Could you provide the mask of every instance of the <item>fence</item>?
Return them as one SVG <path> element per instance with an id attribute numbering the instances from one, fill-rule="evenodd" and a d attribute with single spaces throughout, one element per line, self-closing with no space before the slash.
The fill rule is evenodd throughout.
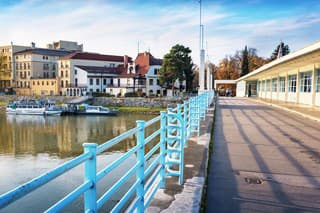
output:
<path id="1" fill-rule="evenodd" d="M 0 196 L 0 209 L 6 206 L 79 165 L 84 163 L 84 182 L 79 186 L 55 204 L 45 211 L 48 212 L 59 212 L 79 197 L 84 194 L 84 208 L 85 212 L 97 212 L 127 180 L 135 174 L 135 181 L 124 195 L 114 207 L 111 212 L 118 212 L 125 208 L 129 212 L 143 212 L 150 203 L 158 189 L 165 187 L 165 178 L 169 176 L 177 176 L 179 179 L 179 184 L 183 184 L 184 153 L 184 149 L 187 144 L 187 139 L 194 133 L 200 134 L 200 120 L 205 118 L 206 110 L 212 100 L 214 92 L 205 92 L 195 97 L 193 97 L 173 109 L 169 108 L 166 113 L 164 110 L 159 116 L 148 121 L 136 121 L 137 125 L 136 127 L 100 145 L 93 143 L 83 143 L 84 150 L 83 154 L 44 174 Z M 135 146 L 125 153 L 119 158 L 97 173 L 97 155 L 112 147 L 127 138 L 135 134 L 137 142 Z M 97 183 L 127 159 L 135 153 L 136 155 L 136 161 L 133 167 L 128 169 L 126 173 L 99 198 L 97 198 Z M 160 128 L 145 138 L 145 129 L 160 121 Z M 161 139 L 145 154 L 145 146 L 157 138 Z M 156 156 L 152 160 L 147 167 L 146 163 L 152 156 Z"/>

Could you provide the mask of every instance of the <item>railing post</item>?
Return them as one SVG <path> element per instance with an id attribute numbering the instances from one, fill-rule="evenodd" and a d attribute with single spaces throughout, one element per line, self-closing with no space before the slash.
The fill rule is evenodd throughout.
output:
<path id="1" fill-rule="evenodd" d="M 145 164 L 144 153 L 145 149 L 144 145 L 145 137 L 145 121 L 140 120 L 136 121 L 136 122 L 139 129 L 137 133 L 137 145 L 140 146 L 137 152 L 137 158 L 139 166 L 137 170 L 137 174 L 136 175 L 137 179 L 139 182 L 139 184 L 137 188 L 137 197 L 139 201 L 138 200 L 137 211 L 139 213 L 143 213 L 144 211 L 144 186 L 145 182 L 144 171 Z"/>
<path id="2" fill-rule="evenodd" d="M 165 188 L 165 167 L 166 149 L 166 121 L 167 123 L 166 118 L 167 114 L 165 111 L 161 111 L 161 118 L 160 125 L 161 130 L 160 137 L 160 156 L 161 156 L 160 160 L 161 166 L 160 178 L 161 183 L 160 184 L 160 188 Z"/>
<path id="3" fill-rule="evenodd" d="M 84 204 L 85 212 L 89 212 L 96 213 L 97 211 L 97 207 L 96 178 L 96 152 L 97 144 L 93 143 L 84 143 L 83 145 L 85 153 L 89 152 L 92 153 L 92 157 L 88 160 L 85 163 L 84 170 L 85 168 L 85 180 L 83 181 L 91 181 L 92 185 L 91 188 L 84 193 Z"/>

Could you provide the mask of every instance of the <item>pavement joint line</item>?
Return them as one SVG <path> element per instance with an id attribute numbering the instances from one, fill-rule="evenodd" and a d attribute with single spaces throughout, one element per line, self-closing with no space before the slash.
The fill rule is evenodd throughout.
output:
<path id="1" fill-rule="evenodd" d="M 254 99 L 246 98 L 247 100 L 251 100 L 256 102 L 259 103 L 271 106 L 276 108 L 281 109 L 288 112 L 296 114 L 309 119 L 312 120 L 319 122 L 320 122 L 320 118 L 315 117 L 310 115 L 308 115 L 302 112 L 300 112 L 296 110 L 291 109 L 287 107 L 281 106 L 277 104 L 268 102 L 263 100 L 258 99 Z"/>

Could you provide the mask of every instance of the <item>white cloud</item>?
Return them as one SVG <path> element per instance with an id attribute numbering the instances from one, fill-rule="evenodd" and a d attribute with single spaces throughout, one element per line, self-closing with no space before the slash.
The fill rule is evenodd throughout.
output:
<path id="1" fill-rule="evenodd" d="M 149 7 L 151 5 L 124 5 L 102 1 L 56 1 L 50 0 L 46 1 L 34 0 L 28 0 L 6 9 L 0 13 L 0 20 L 7 20 L 0 24 L 1 45 L 5 45 L 12 41 L 17 44 L 28 45 L 33 41 L 40 47 L 57 40 L 72 40 L 83 43 L 86 51 L 98 52 L 108 54 L 127 54 L 134 58 L 137 53 L 137 44 L 140 40 L 140 51 L 149 50 L 157 57 L 162 57 L 174 45 L 179 43 L 191 48 L 194 61 L 198 63 L 199 47 L 199 14 L 198 5 L 180 4 L 184 6 Z M 205 26 L 205 33 L 208 44 L 210 58 L 216 63 L 227 54 L 231 54 L 247 45 L 257 48 L 263 56 L 268 56 L 280 39 L 291 41 L 298 48 L 311 42 L 316 35 L 306 35 L 301 32 L 302 28 L 310 28 L 319 25 L 320 19 L 318 14 L 309 14 L 308 16 L 290 17 L 279 19 L 245 22 L 238 22 L 244 18 L 233 13 L 226 12 L 222 5 L 210 5 L 204 8 L 203 22 Z M 319 34 L 318 27 L 315 31 Z"/>

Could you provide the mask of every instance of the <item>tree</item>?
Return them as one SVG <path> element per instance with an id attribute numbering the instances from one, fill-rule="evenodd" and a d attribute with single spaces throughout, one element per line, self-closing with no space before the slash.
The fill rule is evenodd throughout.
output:
<path id="1" fill-rule="evenodd" d="M 270 61 L 272 61 L 278 58 L 280 48 L 281 46 L 282 53 L 280 57 L 284 56 L 289 54 L 290 52 L 289 46 L 284 44 L 285 43 L 281 41 L 281 42 L 276 48 L 273 52 L 269 60 Z"/>
<path id="2" fill-rule="evenodd" d="M 235 79 L 239 78 L 240 69 L 239 67 L 239 63 L 237 58 L 233 56 L 226 56 L 219 64 L 216 70 L 216 78 L 214 79 L 225 80 L 235 80 Z"/>
<path id="3" fill-rule="evenodd" d="M 182 83 L 182 81 L 186 80 L 186 91 L 191 93 L 192 89 L 192 83 L 195 73 L 193 67 L 193 63 L 190 55 L 191 51 L 189 48 L 182 45 L 177 44 L 171 48 L 170 52 L 165 55 L 163 61 L 162 66 L 159 72 L 159 76 L 160 84 L 165 87 L 174 89 L 174 84 L 177 79 Z"/>
<path id="4" fill-rule="evenodd" d="M 249 73 L 249 65 L 248 50 L 246 45 L 245 48 L 242 52 L 241 65 L 241 72 L 240 76 L 243 76 Z"/>
<path id="5" fill-rule="evenodd" d="M 258 56 L 257 54 L 257 50 L 254 48 L 249 48 L 248 54 L 249 66 L 249 72 L 251 72 L 257 69 L 262 66 L 268 62 L 269 61 L 263 58 Z"/>

